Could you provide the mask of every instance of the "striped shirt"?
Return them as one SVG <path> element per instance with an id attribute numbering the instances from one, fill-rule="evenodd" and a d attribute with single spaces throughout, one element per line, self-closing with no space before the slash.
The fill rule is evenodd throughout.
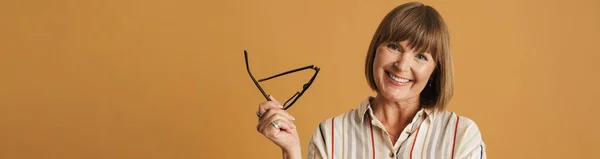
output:
<path id="1" fill-rule="evenodd" d="M 444 110 L 422 109 L 417 112 L 411 123 L 406 126 L 399 137 L 396 143 L 392 143 L 386 130 L 382 123 L 374 116 L 369 103 L 370 98 L 368 98 L 357 108 L 336 117 L 327 119 L 320 124 L 316 129 L 309 144 L 307 158 L 312 159 L 318 159 L 322 158 L 333 159 L 379 159 L 384 158 L 391 159 L 407 159 L 428 158 L 441 159 L 486 158 L 485 144 L 483 143 L 481 135 L 477 126 L 473 121 L 469 119 Z"/>

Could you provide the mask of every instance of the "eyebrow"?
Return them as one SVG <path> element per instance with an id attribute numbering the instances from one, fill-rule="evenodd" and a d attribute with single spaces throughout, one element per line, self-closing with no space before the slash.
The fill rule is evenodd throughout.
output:
<path id="1" fill-rule="evenodd" d="M 419 54 L 430 54 L 433 58 L 433 54 L 432 53 L 425 50 L 426 51 L 420 52 L 418 51 L 422 49 L 418 48 L 413 48 L 413 52 L 415 52 Z M 398 47 L 402 49 L 401 50 L 403 53 L 406 49 L 399 43 L 401 42 L 397 42 L 397 44 L 401 47 Z"/>
<path id="2" fill-rule="evenodd" d="M 406 50 L 403 45 L 399 42 L 390 42 L 388 43 L 395 44 L 397 45 L 400 52 L 404 53 Z"/>

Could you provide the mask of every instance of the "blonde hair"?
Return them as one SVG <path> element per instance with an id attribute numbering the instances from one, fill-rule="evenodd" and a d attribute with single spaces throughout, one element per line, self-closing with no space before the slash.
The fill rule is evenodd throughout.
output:
<path id="1" fill-rule="evenodd" d="M 453 95 L 454 82 L 453 79 L 453 69 L 452 56 L 450 50 L 449 33 L 446 25 L 440 14 L 433 8 L 418 2 L 408 2 L 397 7 L 387 14 L 378 27 L 374 35 L 368 50 L 365 67 L 365 75 L 369 84 L 371 89 L 379 93 L 373 75 L 373 63 L 376 53 L 377 47 L 381 44 L 387 42 L 398 42 L 407 40 L 409 47 L 414 48 L 418 52 L 428 52 L 432 54 L 436 67 L 431 75 L 431 79 L 420 95 L 420 102 L 422 107 L 429 108 L 444 109 Z"/>

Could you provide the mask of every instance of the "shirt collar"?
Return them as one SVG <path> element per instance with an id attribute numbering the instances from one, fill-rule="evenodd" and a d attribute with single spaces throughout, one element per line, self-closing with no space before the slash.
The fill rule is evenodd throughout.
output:
<path id="1" fill-rule="evenodd" d="M 370 103 L 370 102 L 373 98 L 374 97 L 369 97 L 363 101 L 360 105 L 358 109 L 358 112 L 356 113 L 360 113 L 358 115 L 360 122 L 361 123 L 363 123 L 364 119 L 366 116 L 367 111 L 370 110 L 371 110 Z"/>
<path id="2" fill-rule="evenodd" d="M 369 97 L 362 102 L 361 103 L 358 109 L 358 116 L 361 124 L 362 123 L 363 123 L 365 117 L 366 117 L 368 111 L 372 118 L 373 118 L 372 110 L 370 105 L 370 101 L 375 97 Z M 424 117 L 428 119 L 431 122 L 433 122 L 435 118 L 435 113 L 437 112 L 435 108 L 421 108 L 417 113 L 416 117 L 414 118 L 421 117 L 424 113 Z"/>

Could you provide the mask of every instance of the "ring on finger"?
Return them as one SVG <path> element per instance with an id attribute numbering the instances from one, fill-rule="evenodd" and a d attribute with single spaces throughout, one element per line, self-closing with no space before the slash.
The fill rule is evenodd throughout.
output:
<path id="1" fill-rule="evenodd" d="M 272 124 L 274 128 L 279 129 L 281 128 L 280 122 L 277 120 L 271 123 Z"/>
<path id="2" fill-rule="evenodd" d="M 261 114 L 258 112 L 256 112 L 256 114 L 259 119 L 262 118 L 262 114 Z"/>

